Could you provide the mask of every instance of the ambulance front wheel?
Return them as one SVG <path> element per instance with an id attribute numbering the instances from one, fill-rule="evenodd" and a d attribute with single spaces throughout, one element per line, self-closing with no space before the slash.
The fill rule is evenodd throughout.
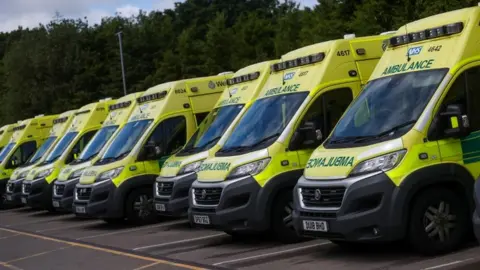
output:
<path id="1" fill-rule="evenodd" d="M 127 198 L 126 203 L 125 211 L 126 215 L 126 219 L 131 223 L 139 225 L 144 224 L 151 223 L 156 220 L 157 216 L 155 211 L 153 207 L 153 191 L 149 188 L 139 188 L 131 191 Z"/>
<path id="2" fill-rule="evenodd" d="M 413 249 L 422 254 L 427 255 L 435 255 L 453 251 L 457 249 L 467 239 L 470 226 L 469 219 L 468 202 L 454 191 L 446 188 L 431 188 L 422 192 L 416 196 L 410 208 L 411 209 L 408 227 L 408 239 Z"/>
<path id="3" fill-rule="evenodd" d="M 300 242 L 306 239 L 298 235 L 294 228 L 293 223 L 293 207 L 294 207 L 292 190 L 288 189 L 284 189 L 279 193 L 274 201 L 272 209 L 272 213 L 271 222 L 274 235 L 279 240 L 284 243 L 293 243 Z"/>

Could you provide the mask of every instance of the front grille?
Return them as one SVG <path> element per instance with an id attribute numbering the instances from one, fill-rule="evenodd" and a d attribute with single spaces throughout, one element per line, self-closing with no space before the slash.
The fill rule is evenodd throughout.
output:
<path id="1" fill-rule="evenodd" d="M 91 195 L 92 189 L 91 187 L 88 187 L 84 188 L 77 188 L 75 192 L 76 192 L 76 198 L 79 200 L 89 200 Z"/>
<path id="2" fill-rule="evenodd" d="M 174 183 L 172 182 L 157 182 L 156 184 L 157 190 L 157 194 L 161 196 L 169 196 L 172 194 L 173 188 Z"/>
<path id="3" fill-rule="evenodd" d="M 31 193 L 31 189 L 32 185 L 31 183 L 24 183 L 22 188 L 22 192 L 25 194 L 29 194 Z"/>
<path id="4" fill-rule="evenodd" d="M 343 199 L 346 188 L 344 187 L 318 187 L 314 188 L 310 187 L 301 187 L 301 198 L 304 205 L 308 207 L 340 207 Z"/>
<path id="5" fill-rule="evenodd" d="M 13 193 L 15 188 L 15 185 L 12 183 L 7 183 L 7 193 Z"/>
<path id="6" fill-rule="evenodd" d="M 217 205 L 219 204 L 222 191 L 222 188 L 195 188 L 194 190 L 194 194 L 195 202 L 200 205 L 207 205 L 212 206 Z"/>
<path id="7" fill-rule="evenodd" d="M 54 185 L 54 195 L 59 196 L 63 196 L 65 189 L 65 185 Z"/>

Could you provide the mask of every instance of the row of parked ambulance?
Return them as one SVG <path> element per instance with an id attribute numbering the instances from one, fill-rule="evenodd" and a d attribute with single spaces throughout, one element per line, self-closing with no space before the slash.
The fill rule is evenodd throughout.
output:
<path id="1" fill-rule="evenodd" d="M 475 181 L 480 173 L 480 68 L 480 7 L 471 7 L 433 16 L 409 23 L 395 31 L 364 37 L 353 35 L 300 48 L 275 59 L 247 66 L 235 72 L 169 82 L 116 99 L 107 98 L 58 115 L 41 115 L 3 127 L 0 131 L 0 189 L 6 205 L 25 205 L 50 211 L 72 211 L 77 217 L 96 217 L 110 223 L 129 221 L 136 224 L 151 222 L 161 216 L 187 217 L 193 226 L 215 228 L 235 236 L 269 233 L 280 240 L 289 243 L 313 237 L 328 239 L 341 246 L 350 246 L 358 243 L 407 240 L 415 250 L 430 255 L 456 249 L 472 235 L 472 222 L 480 225 L 480 217 L 475 211 Z"/>

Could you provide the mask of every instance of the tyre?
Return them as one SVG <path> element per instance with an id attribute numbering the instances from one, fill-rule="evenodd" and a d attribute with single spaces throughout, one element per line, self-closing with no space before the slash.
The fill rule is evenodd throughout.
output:
<path id="1" fill-rule="evenodd" d="M 462 244 L 466 241 L 470 227 L 468 205 L 467 201 L 454 192 L 445 188 L 431 188 L 417 195 L 412 204 L 408 227 L 408 240 L 413 249 L 422 254 L 427 255 L 436 255 L 456 250 Z"/>
<path id="2" fill-rule="evenodd" d="M 126 202 L 125 208 L 126 218 L 128 222 L 137 225 L 152 223 L 157 218 L 156 213 L 153 207 L 153 193 L 151 189 L 147 188 L 140 188 L 132 191 L 128 196 Z"/>
<path id="3" fill-rule="evenodd" d="M 293 219 L 292 215 L 293 209 L 293 194 L 291 190 L 285 190 L 280 192 L 274 201 L 272 207 L 272 212 L 271 223 L 272 229 L 276 239 L 281 241 L 283 243 L 293 243 L 300 242 L 306 239 L 297 234 L 294 228 L 293 223 Z"/>

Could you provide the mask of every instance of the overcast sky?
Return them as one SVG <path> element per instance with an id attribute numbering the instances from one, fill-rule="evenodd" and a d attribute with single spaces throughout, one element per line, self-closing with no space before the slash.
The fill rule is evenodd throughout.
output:
<path id="1" fill-rule="evenodd" d="M 0 0 L 0 32 L 5 31 L 9 31 L 18 28 L 18 26 L 29 27 L 34 27 L 41 23 L 48 23 L 54 16 L 57 10 L 62 16 L 70 18 L 82 18 L 86 16 L 91 24 L 100 22 L 102 17 L 113 15 L 118 12 L 126 16 L 137 14 L 140 9 L 147 11 L 154 9 L 160 9 L 173 8 L 175 3 L 184 0 Z M 305 6 L 313 6 L 318 0 L 296 0 Z"/>

